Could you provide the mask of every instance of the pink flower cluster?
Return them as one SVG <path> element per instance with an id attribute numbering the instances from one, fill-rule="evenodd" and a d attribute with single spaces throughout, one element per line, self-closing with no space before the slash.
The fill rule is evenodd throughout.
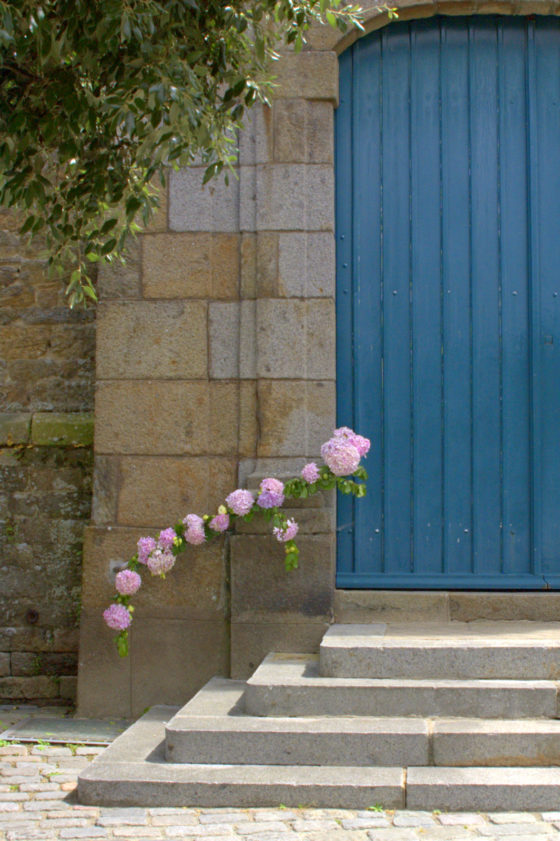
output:
<path id="1" fill-rule="evenodd" d="M 287 519 L 286 528 L 275 527 L 273 530 L 273 534 L 279 542 L 286 542 L 294 539 L 298 532 L 299 527 L 296 521 L 292 519 Z"/>
<path id="2" fill-rule="evenodd" d="M 366 455 L 370 447 L 370 441 L 362 436 L 358 435 L 346 426 L 335 430 L 332 438 L 321 446 L 321 456 L 334 475 L 339 476 L 345 476 L 353 474 L 358 468 L 362 456 Z"/>
<path id="3" fill-rule="evenodd" d="M 130 612 L 124 605 L 117 603 L 112 603 L 103 613 L 103 618 L 109 628 L 119 631 L 125 630 L 130 626 L 132 619 Z"/>
<path id="4" fill-rule="evenodd" d="M 284 485 L 280 480 L 273 478 L 264 478 L 260 484 L 260 492 L 256 502 L 262 509 L 268 509 L 281 506 L 284 501 Z"/>
<path id="5" fill-rule="evenodd" d="M 184 518 L 183 522 L 186 527 L 185 534 L 185 540 L 192 545 L 199 545 L 205 542 L 206 538 L 204 528 L 204 521 L 200 516 L 193 514 L 189 514 Z"/>
<path id="6" fill-rule="evenodd" d="M 141 578 L 139 574 L 134 571 L 128 569 L 124 569 L 117 573 L 115 580 L 115 585 L 118 592 L 122 595 L 132 595 L 137 592 L 141 585 Z"/>
<path id="7" fill-rule="evenodd" d="M 312 462 L 305 465 L 301 472 L 302 478 L 309 484 L 316 482 L 320 477 L 320 472 L 315 462 Z"/>
<path id="8" fill-rule="evenodd" d="M 250 512 L 255 502 L 254 498 L 250 491 L 242 489 L 238 489 L 226 496 L 226 504 L 231 511 L 238 516 L 244 516 Z"/>

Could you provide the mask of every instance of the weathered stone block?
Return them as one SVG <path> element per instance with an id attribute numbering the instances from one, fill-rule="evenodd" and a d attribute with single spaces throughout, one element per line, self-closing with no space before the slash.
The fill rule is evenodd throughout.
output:
<path id="1" fill-rule="evenodd" d="M 40 676 L 33 677 L 4 677 L 0 678 L 0 697 L 4 699 L 9 699 L 15 701 L 27 701 L 43 699 L 51 699 L 59 697 L 59 687 L 58 682 L 54 677 Z"/>
<path id="2" fill-rule="evenodd" d="M 227 623 L 221 619 L 210 621 L 193 621 L 188 618 L 178 619 L 145 618 L 135 627 L 131 640 L 131 656 L 132 712 L 136 717 L 150 705 L 161 704 L 183 705 L 212 677 L 217 674 L 227 676 L 229 671 L 229 636 Z"/>
<path id="3" fill-rule="evenodd" d="M 112 523 L 116 522 L 117 512 L 118 489 L 120 481 L 120 466 L 118 458 L 99 454 L 95 458 L 95 468 L 93 478 L 92 517 L 93 522 L 97 524 Z"/>
<path id="4" fill-rule="evenodd" d="M 77 696 L 77 676 L 61 676 L 59 680 L 59 694 L 61 699 L 75 703 Z"/>
<path id="5" fill-rule="evenodd" d="M 215 511 L 217 507 L 236 485 L 236 463 L 234 459 L 202 457 L 160 457 L 122 456 L 121 461 L 121 484 L 118 503 L 118 521 L 120 525 L 162 528 L 175 522 L 191 512 L 200 514 Z"/>
<path id="6" fill-rule="evenodd" d="M 11 656 L 11 672 L 13 676 L 29 676 L 46 675 L 50 676 L 75 675 L 77 668 L 77 653 L 47 653 L 13 652 Z"/>
<path id="7" fill-rule="evenodd" d="M 49 349 L 52 331 L 51 327 L 47 325 L 31 325 L 9 324 L 3 326 L 0 335 L 0 358 L 7 361 L 12 360 L 37 359 L 46 355 Z"/>
<path id="8" fill-rule="evenodd" d="M 311 102 L 300 99 L 288 99 L 274 101 L 274 160 L 278 162 L 309 163 L 332 163 L 334 152 L 333 108 L 330 102 Z"/>
<path id="9" fill-rule="evenodd" d="M 96 439 L 96 452 L 112 453 L 157 454 L 167 455 L 176 454 L 205 455 L 229 454 L 236 449 L 237 441 L 239 401 L 237 383 L 211 383 L 198 381 L 176 382 L 148 382 L 120 381 L 116 382 L 101 382 L 98 387 L 96 409 L 98 432 Z M 165 412 L 160 411 L 165 404 Z M 154 438 L 155 427 L 158 434 Z"/>
<path id="10" fill-rule="evenodd" d="M 38 412 L 33 415 L 31 427 L 31 441 L 38 446 L 91 446 L 93 442 L 94 426 L 94 417 L 92 413 L 44 413 Z"/>
<path id="11" fill-rule="evenodd" d="M 209 310 L 210 376 L 215 379 L 254 378 L 256 369 L 255 352 L 255 301 L 250 301 L 224 303 L 220 302 L 209 303 Z"/>
<path id="12" fill-rule="evenodd" d="M 241 264 L 241 289 L 243 298 L 266 297 L 274 297 L 278 295 L 278 234 L 270 232 L 259 232 L 258 234 L 252 233 L 243 233 Z"/>
<path id="13" fill-rule="evenodd" d="M 145 616 L 155 619 L 182 619 L 215 621 L 225 615 L 227 607 L 225 584 L 225 548 L 223 539 L 218 538 L 204 546 L 189 546 L 165 580 L 152 576 L 144 566 L 139 571 L 143 581 L 142 587 L 132 600 L 136 609 L 134 616 L 135 625 L 141 626 Z M 87 562 L 84 568 L 82 598 L 86 609 L 90 614 L 95 610 L 102 611 L 111 601 L 115 593 L 114 578 L 116 573 L 136 551 L 137 540 L 146 532 L 139 529 L 115 528 L 111 529 L 89 528 L 86 532 L 84 551 Z M 157 529 L 152 532 L 157 537 Z"/>
<path id="14" fill-rule="evenodd" d="M 320 452 L 321 444 L 331 435 L 335 422 L 335 389 L 334 382 L 290 380 L 261 380 L 258 387 L 258 396 L 260 431 L 258 457 L 299 456 L 303 457 Z"/>
<path id="15" fill-rule="evenodd" d="M 443 592 L 417 591 L 411 593 L 400 591 L 383 591 L 335 590 L 334 609 L 335 621 L 342 624 L 381 622 L 404 622 L 408 621 L 429 622 L 449 622 L 448 593 Z"/>
<path id="16" fill-rule="evenodd" d="M 335 343 L 334 300 L 295 301 L 283 299 L 266 299 L 257 301 L 257 372 L 260 377 L 283 378 L 335 379 Z"/>
<path id="17" fill-rule="evenodd" d="M 278 295 L 288 297 L 334 297 L 335 289 L 335 242 L 332 233 L 280 233 L 279 237 L 278 254 Z"/>
<path id="18" fill-rule="evenodd" d="M 256 382 L 250 380 L 239 383 L 239 396 L 240 403 L 239 414 L 239 437 L 238 450 L 240 458 L 249 458 L 255 456 L 256 450 L 258 433 L 257 418 L 257 387 Z"/>
<path id="19" fill-rule="evenodd" d="M 284 53 L 275 67 L 277 88 L 276 93 L 277 97 L 292 98 L 299 98 L 315 100 L 326 100 L 334 104 L 338 104 L 338 58 L 335 52 L 317 52 L 305 51 L 297 54 L 293 53 Z"/>
<path id="20" fill-rule="evenodd" d="M 99 379 L 150 379 L 204 378 L 207 373 L 207 357 L 206 304 L 200 301 L 184 302 L 121 302 L 99 306 L 97 332 L 97 373 Z"/>
<path id="21" fill-rule="evenodd" d="M 284 548 L 272 536 L 238 535 L 231 538 L 231 601 L 232 621 L 279 621 L 282 615 L 289 621 L 300 622 L 302 618 L 327 619 L 331 616 L 334 587 L 334 539 L 332 535 L 321 534 L 313 536 L 303 535 L 298 541 L 300 552 L 300 568 L 289 573 L 284 569 Z"/>
<path id="22" fill-rule="evenodd" d="M 290 621 L 283 617 L 281 621 L 249 622 L 231 621 L 231 677 L 237 679 L 246 679 L 250 677 L 261 662 L 271 651 L 282 652 L 314 653 L 318 650 L 320 642 L 329 625 L 327 620 L 310 620 Z"/>
<path id="23" fill-rule="evenodd" d="M 0 445 L 9 446 L 16 444 L 26 443 L 29 439 L 31 420 L 31 415 L 27 413 L 0 413 Z"/>
<path id="24" fill-rule="evenodd" d="M 114 644 L 114 632 L 106 626 L 99 611 L 94 609 L 90 614 L 85 609 L 81 616 L 78 681 L 78 699 L 77 714 L 82 717 L 102 717 L 111 716 L 127 718 L 132 717 L 131 706 L 131 681 L 130 658 L 120 658 Z"/>
<path id="25" fill-rule="evenodd" d="M 243 221 L 243 230 L 275 230 L 332 231 L 334 227 L 334 184 L 332 167 L 320 164 L 275 164 L 256 167 L 256 189 L 257 202 L 254 229 L 249 215 Z"/>
<path id="26" fill-rule="evenodd" d="M 272 111 L 270 107 L 259 103 L 253 106 L 246 114 L 244 118 L 245 129 L 239 134 L 239 162 L 243 165 L 253 165 L 257 163 L 268 163 L 273 157 L 273 124 Z"/>
<path id="27" fill-rule="evenodd" d="M 136 299 L 141 297 L 141 239 L 132 239 L 128 241 L 125 257 L 126 261 L 123 265 L 119 261 L 109 264 L 101 262 L 98 268 L 98 294 L 101 301 L 112 299 Z"/>
<path id="28" fill-rule="evenodd" d="M 471 593 L 465 592 L 451 592 L 447 594 L 449 609 L 449 619 L 455 621 L 470 622 L 482 619 L 496 621 L 505 620 L 536 621 L 540 622 L 557 621 L 560 614 L 560 593 L 548 592 L 532 592 L 506 593 L 484 592 Z"/>
<path id="29" fill-rule="evenodd" d="M 335 527 L 334 509 L 314 507 L 310 508 L 292 507 L 292 500 L 287 500 L 282 507 L 283 512 L 287 517 L 296 519 L 299 527 L 298 535 L 307 534 L 330 534 Z M 235 527 L 238 534 L 271 534 L 271 525 L 260 517 L 256 517 L 249 523 L 239 521 Z"/>
<path id="30" fill-rule="evenodd" d="M 0 652 L 0 677 L 4 677 L 10 675 L 10 654 L 8 653 Z"/>
<path id="31" fill-rule="evenodd" d="M 237 296 L 240 264 L 240 238 L 237 234 L 175 233 L 143 237 L 143 289 L 145 298 L 186 298 L 197 297 L 232 298 Z"/>
<path id="32" fill-rule="evenodd" d="M 174 231 L 215 231 L 234 232 L 239 230 L 239 181 L 230 175 L 229 184 L 225 183 L 223 176 L 218 176 L 202 187 L 205 167 L 192 167 L 170 174 L 169 197 L 169 228 Z"/>

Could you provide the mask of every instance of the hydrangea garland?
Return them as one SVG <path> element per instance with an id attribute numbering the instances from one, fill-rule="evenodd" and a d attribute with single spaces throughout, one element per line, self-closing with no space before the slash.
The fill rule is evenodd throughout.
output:
<path id="1" fill-rule="evenodd" d="M 128 629 L 132 620 L 133 606 L 130 598 L 141 586 L 141 578 L 137 571 L 143 565 L 154 575 L 165 576 L 172 568 L 178 555 L 187 549 L 188 544 L 199 545 L 227 531 L 240 519 L 249 522 L 257 513 L 272 524 L 272 531 L 277 540 L 284 544 L 286 571 L 298 568 L 299 551 L 294 539 L 298 532 L 298 523 L 278 510 L 286 499 L 305 498 L 318 492 L 336 487 L 344 494 L 352 494 L 358 498 L 366 495 L 366 485 L 354 480 L 367 480 L 367 474 L 360 461 L 369 451 L 370 441 L 347 427 L 342 427 L 334 431 L 333 435 L 320 449 L 326 466 L 320 467 L 312 462 L 304 466 L 299 477 L 295 477 L 284 483 L 274 478 L 267 478 L 262 481 L 256 497 L 248 490 L 238 488 L 226 497 L 226 505 L 221 505 L 215 515 L 188 514 L 181 522 L 160 532 L 158 539 L 144 537 L 139 539 L 137 552 L 115 578 L 117 593 L 112 604 L 103 613 L 106 624 L 119 632 L 116 639 L 119 655 L 128 655 Z"/>

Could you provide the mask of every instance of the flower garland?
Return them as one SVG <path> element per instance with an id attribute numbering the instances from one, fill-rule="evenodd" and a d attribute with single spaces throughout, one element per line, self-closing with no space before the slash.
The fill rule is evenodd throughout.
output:
<path id="1" fill-rule="evenodd" d="M 108 627 L 119 632 L 115 639 L 120 657 L 128 656 L 128 633 L 134 609 L 130 599 L 140 588 L 142 581 L 138 569 L 145 566 L 153 576 L 158 575 L 163 578 L 174 566 L 177 556 L 185 550 L 188 544 L 200 545 L 232 528 L 237 518 L 249 522 L 258 513 L 273 525 L 272 533 L 285 547 L 285 567 L 288 571 L 298 568 L 299 550 L 294 540 L 298 532 L 298 523 L 278 510 L 286 499 L 307 497 L 319 491 L 337 487 L 343 494 L 352 494 L 358 498 L 365 496 L 367 487 L 354 479 L 367 480 L 367 472 L 360 462 L 370 449 L 370 441 L 346 426 L 335 430 L 332 437 L 321 446 L 321 454 L 326 466 L 319 468 L 313 461 L 304 466 L 299 477 L 294 477 L 285 483 L 275 478 L 263 478 L 256 497 L 248 490 L 238 489 L 229 494 L 214 516 L 189 514 L 180 523 L 162 530 L 157 538 L 143 537 L 139 539 L 136 553 L 115 576 L 116 595 L 113 602 L 102 614 Z"/>

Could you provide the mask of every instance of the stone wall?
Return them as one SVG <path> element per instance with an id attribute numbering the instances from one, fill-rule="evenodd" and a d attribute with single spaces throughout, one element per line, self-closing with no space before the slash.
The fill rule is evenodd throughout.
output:
<path id="1" fill-rule="evenodd" d="M 60 282 L 49 278 L 35 248 L 17 238 L 18 221 L 11 213 L 0 212 L 0 673 L 0 701 L 30 700 L 55 702 L 73 699 L 76 683 L 83 527 L 90 514 L 93 432 L 94 312 L 69 312 Z"/>

